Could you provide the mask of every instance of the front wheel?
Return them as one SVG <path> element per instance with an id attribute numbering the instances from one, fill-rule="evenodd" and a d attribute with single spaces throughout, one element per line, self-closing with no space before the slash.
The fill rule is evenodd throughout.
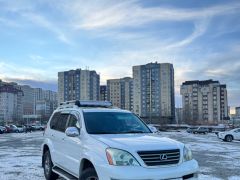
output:
<path id="1" fill-rule="evenodd" d="M 231 142 L 233 139 L 234 138 L 230 135 L 227 135 L 225 138 L 227 142 Z"/>
<path id="2" fill-rule="evenodd" d="M 96 172 L 94 168 L 89 168 L 85 170 L 84 170 L 79 180 L 99 180 L 99 179 Z"/>
<path id="3" fill-rule="evenodd" d="M 44 160 L 43 164 L 44 172 L 44 173 L 46 180 L 56 180 L 58 177 L 58 175 L 52 171 L 53 165 L 51 158 L 50 152 L 48 151 L 46 151 L 43 158 Z"/>

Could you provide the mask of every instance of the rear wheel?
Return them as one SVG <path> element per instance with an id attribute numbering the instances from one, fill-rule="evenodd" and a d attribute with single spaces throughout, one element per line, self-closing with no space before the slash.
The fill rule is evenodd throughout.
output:
<path id="1" fill-rule="evenodd" d="M 44 173 L 46 180 L 56 180 L 58 177 L 58 175 L 52 171 L 53 165 L 51 158 L 50 152 L 48 151 L 47 150 L 44 154 L 44 158 L 43 156 L 44 160 L 43 163 Z"/>
<path id="2" fill-rule="evenodd" d="M 84 170 L 79 180 L 99 180 L 99 179 L 96 172 L 94 168 L 89 168 L 85 170 Z"/>
<path id="3" fill-rule="evenodd" d="M 228 142 L 232 142 L 233 138 L 231 135 L 227 135 L 225 138 L 226 141 Z"/>

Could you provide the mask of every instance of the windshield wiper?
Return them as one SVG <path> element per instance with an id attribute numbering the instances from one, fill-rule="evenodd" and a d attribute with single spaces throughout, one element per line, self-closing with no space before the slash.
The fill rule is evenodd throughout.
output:
<path id="1" fill-rule="evenodd" d="M 117 132 L 95 132 L 93 133 L 89 133 L 92 134 L 120 134 Z"/>
<path id="2" fill-rule="evenodd" d="M 122 132 L 119 133 L 125 134 L 126 132 L 126 134 L 131 133 L 147 133 L 147 132 L 139 130 L 132 130 L 128 131 Z"/>

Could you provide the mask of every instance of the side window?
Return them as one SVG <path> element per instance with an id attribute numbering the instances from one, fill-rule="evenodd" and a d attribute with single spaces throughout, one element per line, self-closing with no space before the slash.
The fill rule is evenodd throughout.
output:
<path id="1" fill-rule="evenodd" d="M 57 130 L 57 123 L 60 117 L 61 113 L 60 112 L 56 112 L 53 116 L 50 122 L 50 128 L 56 130 Z"/>
<path id="2" fill-rule="evenodd" d="M 69 114 L 61 114 L 57 124 L 57 129 L 58 131 L 65 132 L 66 128 L 67 121 L 69 116 Z"/>
<path id="3" fill-rule="evenodd" d="M 76 128 L 80 129 L 80 125 L 78 120 L 77 117 L 71 114 L 69 119 L 67 127 L 78 127 Z"/>
<path id="4" fill-rule="evenodd" d="M 233 132 L 237 133 L 240 133 L 240 129 L 239 129 Z"/>

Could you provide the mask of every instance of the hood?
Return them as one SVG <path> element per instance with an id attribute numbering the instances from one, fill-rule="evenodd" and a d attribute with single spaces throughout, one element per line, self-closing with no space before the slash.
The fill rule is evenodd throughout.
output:
<path id="1" fill-rule="evenodd" d="M 179 142 L 165 137 L 161 137 L 160 135 L 154 134 L 106 134 L 103 135 L 92 135 L 92 137 L 104 143 L 110 147 L 115 148 L 126 150 L 137 151 L 159 150 L 178 149 L 182 149 L 184 145 L 183 144 Z"/>

